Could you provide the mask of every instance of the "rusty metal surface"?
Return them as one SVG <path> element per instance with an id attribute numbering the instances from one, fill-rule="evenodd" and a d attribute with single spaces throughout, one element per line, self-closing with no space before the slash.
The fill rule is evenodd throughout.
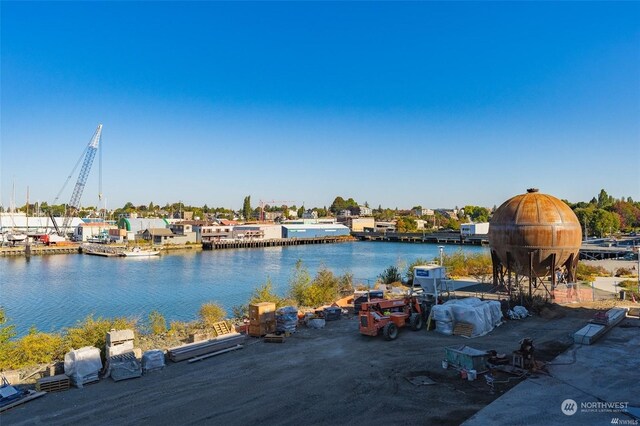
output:
<path id="1" fill-rule="evenodd" d="M 551 266 L 551 256 L 555 254 L 555 264 L 560 265 L 565 263 L 571 255 L 577 256 L 581 245 L 582 235 L 581 226 L 575 214 L 564 202 L 548 194 L 542 194 L 533 189 L 529 192 L 515 196 L 503 203 L 495 212 L 490 222 L 489 235 L 490 246 L 504 265 L 510 264 L 513 270 L 523 275 L 530 275 L 530 252 L 533 252 L 533 271 L 539 276 L 547 275 Z"/>

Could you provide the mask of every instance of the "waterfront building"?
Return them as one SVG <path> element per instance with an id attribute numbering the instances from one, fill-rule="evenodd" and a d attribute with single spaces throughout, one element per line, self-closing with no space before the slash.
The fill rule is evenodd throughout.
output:
<path id="1" fill-rule="evenodd" d="M 324 224 L 320 223 L 314 224 L 295 224 L 287 223 L 282 225 L 282 238 L 310 238 L 325 237 L 346 236 L 350 235 L 350 231 L 348 227 L 340 224 Z"/>
<path id="2" fill-rule="evenodd" d="M 466 223 L 460 225 L 460 232 L 462 236 L 483 235 L 488 234 L 489 230 L 489 222 L 480 222 L 478 223 Z"/>

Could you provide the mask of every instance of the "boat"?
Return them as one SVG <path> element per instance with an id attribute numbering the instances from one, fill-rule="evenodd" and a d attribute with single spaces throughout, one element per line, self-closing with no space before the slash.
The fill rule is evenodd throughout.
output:
<path id="1" fill-rule="evenodd" d="M 160 251 L 158 250 L 147 249 L 143 249 L 139 247 L 134 247 L 134 248 L 130 250 L 126 250 L 120 253 L 121 256 L 130 257 L 144 257 L 155 256 L 159 255 Z"/>

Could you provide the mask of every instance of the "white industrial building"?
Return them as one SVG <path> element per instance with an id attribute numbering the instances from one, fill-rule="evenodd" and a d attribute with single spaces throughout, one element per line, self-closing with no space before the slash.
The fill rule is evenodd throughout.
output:
<path id="1" fill-rule="evenodd" d="M 483 235 L 488 234 L 489 230 L 489 222 L 481 222 L 479 223 L 468 223 L 460 225 L 460 232 L 462 236 Z"/>

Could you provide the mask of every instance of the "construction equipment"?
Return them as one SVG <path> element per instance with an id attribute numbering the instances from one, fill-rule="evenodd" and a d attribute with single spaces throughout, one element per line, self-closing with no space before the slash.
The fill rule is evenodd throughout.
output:
<path id="1" fill-rule="evenodd" d="M 421 305 L 419 299 L 414 296 L 409 296 L 399 299 L 376 299 L 362 303 L 359 314 L 359 329 L 361 334 L 372 336 L 377 336 L 381 330 L 385 340 L 393 340 L 397 338 L 399 329 L 408 325 L 412 330 L 416 331 L 422 329 L 424 322 Z"/>
<path id="2" fill-rule="evenodd" d="M 80 200 L 91 169 L 92 164 L 101 139 L 102 128 L 102 124 L 99 124 L 95 132 L 83 154 L 77 162 L 62 188 L 56 197 L 53 203 L 55 205 L 58 199 L 84 156 L 84 160 L 70 200 L 67 206 L 68 210 L 65 214 L 63 221 L 62 226 L 58 227 L 55 220 L 50 213 L 50 216 L 58 234 L 64 237 L 73 215 L 80 208 Z M 99 196 L 101 199 L 102 195 L 100 192 Z M 101 192 L 101 187 L 99 191 Z"/>

